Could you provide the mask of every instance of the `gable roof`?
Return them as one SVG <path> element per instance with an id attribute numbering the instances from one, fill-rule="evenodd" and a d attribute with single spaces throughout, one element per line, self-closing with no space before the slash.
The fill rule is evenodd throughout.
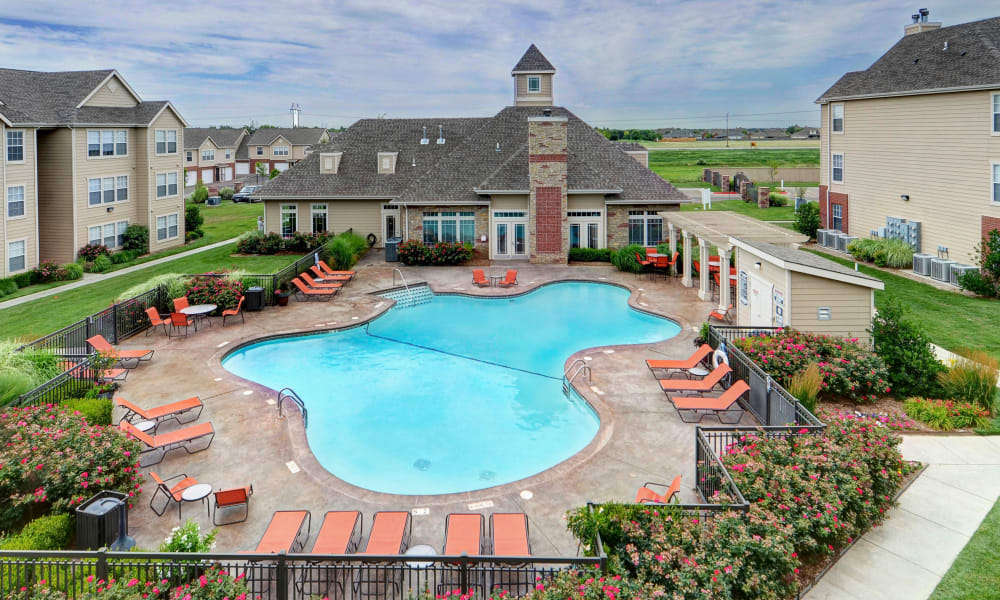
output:
<path id="1" fill-rule="evenodd" d="M 45 72 L 8 69 L 0 69 L 0 116 L 13 125 L 105 125 L 146 126 L 170 103 L 166 101 L 143 101 L 132 107 L 111 107 L 79 106 L 101 85 L 112 76 L 116 74 L 116 70 Z"/>
<path id="2" fill-rule="evenodd" d="M 816 100 L 817 104 L 844 99 L 947 92 L 965 89 L 1000 88 L 1000 16 L 905 36 L 866 70 L 847 73 Z"/>
<path id="3" fill-rule="evenodd" d="M 880 290 L 884 290 L 884 283 L 879 279 L 849 268 L 826 258 L 795 248 L 779 246 L 768 243 L 737 238 L 731 238 L 735 245 L 763 258 L 770 257 L 778 266 L 793 271 L 820 277 L 842 281 Z"/>
<path id="4" fill-rule="evenodd" d="M 262 128 L 255 131 L 249 138 L 247 142 L 248 145 L 268 145 L 274 142 L 278 137 L 282 137 L 289 141 L 292 145 L 309 145 L 318 144 L 326 131 L 326 128 L 316 127 L 299 127 L 297 128 Z"/>
<path id="5" fill-rule="evenodd" d="M 632 142 L 624 142 L 620 141 L 615 143 L 622 151 L 627 152 L 648 152 L 647 148 L 640 143 Z"/>
<path id="6" fill-rule="evenodd" d="M 246 130 L 242 128 L 185 128 L 184 133 L 184 139 L 185 149 L 194 149 L 199 148 L 206 139 L 211 138 L 217 147 L 224 148 L 229 148 L 236 147 L 241 134 Z"/>
<path id="7" fill-rule="evenodd" d="M 512 74 L 523 73 L 540 73 L 549 72 L 554 73 L 556 69 L 539 50 L 534 44 L 531 44 L 512 70 Z"/>

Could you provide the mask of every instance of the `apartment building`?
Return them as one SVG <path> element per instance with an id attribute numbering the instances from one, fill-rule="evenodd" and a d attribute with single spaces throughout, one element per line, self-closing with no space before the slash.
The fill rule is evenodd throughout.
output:
<path id="1" fill-rule="evenodd" d="M 207 185 L 218 182 L 230 182 L 236 177 L 236 155 L 247 134 L 246 128 L 185 128 L 184 135 L 185 146 L 184 151 L 185 186 L 194 186 L 199 181 Z"/>
<path id="2" fill-rule="evenodd" d="M 265 127 L 244 138 L 236 157 L 236 175 L 250 175 L 257 172 L 258 164 L 263 164 L 267 173 L 275 169 L 283 172 L 292 165 L 306 157 L 311 151 L 312 146 L 329 142 L 330 138 L 329 132 L 324 128 L 301 127 L 287 128 L 279 128 Z"/>
<path id="3" fill-rule="evenodd" d="M 152 252 L 184 243 L 183 169 L 181 157 L 185 120 L 168 101 L 144 101 L 116 70 L 47 72 L 0 69 L 0 126 L 4 160 L 0 183 L 6 197 L 0 251 L 2 259 L 1 277 L 29 270 L 45 259 L 61 263 L 76 260 L 78 249 L 89 243 L 102 243 L 113 249 L 121 247 L 125 228 L 134 222 L 149 227 Z"/>

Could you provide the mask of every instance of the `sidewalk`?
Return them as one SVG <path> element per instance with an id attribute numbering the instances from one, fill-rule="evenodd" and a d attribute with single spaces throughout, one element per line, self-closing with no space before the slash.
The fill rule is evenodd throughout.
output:
<path id="1" fill-rule="evenodd" d="M 977 529 L 1000 495 L 1000 436 L 948 436 L 906 435 L 901 448 L 904 458 L 924 462 L 928 467 L 900 498 L 897 506 L 882 525 L 865 534 L 803 598 L 807 600 L 835 600 L 924 599 L 930 595 Z"/>
<path id="2" fill-rule="evenodd" d="M 206 251 L 235 242 L 239 238 L 232 238 L 180 253 L 103 274 L 95 273 L 84 273 L 83 278 L 68 284 L 51 288 L 9 300 L 0 302 L 0 310 L 15 306 L 41 298 L 58 294 L 87 285 L 128 274 L 150 267 L 162 264 L 195 254 Z"/>

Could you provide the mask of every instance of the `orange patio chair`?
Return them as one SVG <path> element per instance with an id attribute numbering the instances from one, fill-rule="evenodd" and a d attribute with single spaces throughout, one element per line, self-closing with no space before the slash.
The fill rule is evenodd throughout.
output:
<path id="1" fill-rule="evenodd" d="M 296 294 L 299 301 L 314 299 L 321 301 L 328 301 L 340 290 L 336 289 L 314 289 L 307 287 L 300 278 L 297 277 L 291 280 L 293 284 L 297 289 Z"/>
<path id="2" fill-rule="evenodd" d="M 350 281 L 352 277 L 348 275 L 332 275 L 325 272 L 315 265 L 314 265 L 309 268 L 316 276 L 318 280 L 322 280 L 324 282 L 346 282 Z"/>
<path id="3" fill-rule="evenodd" d="M 686 371 L 697 366 L 708 358 L 712 354 L 713 350 L 708 344 L 702 344 L 691 356 L 686 359 L 680 360 L 658 360 L 652 359 L 646 360 L 647 367 L 651 370 L 678 371 Z"/>
<path id="4" fill-rule="evenodd" d="M 410 513 L 405 511 L 379 511 L 374 514 L 373 523 L 365 549 L 361 554 L 372 555 L 393 555 L 402 554 L 408 547 L 410 538 L 411 526 Z"/>
<path id="5" fill-rule="evenodd" d="M 235 308 L 231 309 L 227 309 L 223 310 L 222 314 L 223 318 L 223 326 L 225 326 L 226 321 L 226 317 L 231 316 L 240 316 L 243 323 L 245 323 L 245 319 L 243 314 L 241 310 L 245 297 L 241 295 Z"/>
<path id="6" fill-rule="evenodd" d="M 318 261 L 318 265 L 327 275 L 332 276 L 342 276 L 346 275 L 352 278 L 356 275 L 356 271 L 350 270 L 335 270 L 329 267 L 323 260 Z"/>
<path id="7" fill-rule="evenodd" d="M 151 326 L 146 330 L 146 336 L 158 326 L 162 325 L 165 334 L 169 335 L 167 327 L 169 323 L 169 319 L 161 316 L 155 308 L 149 307 L 145 311 L 150 321 Z"/>
<path id="8" fill-rule="evenodd" d="M 707 397 L 696 397 L 677 395 L 667 395 L 682 421 L 689 423 L 700 422 L 706 415 L 713 414 L 724 424 L 737 424 L 742 417 L 743 411 L 736 402 L 751 389 L 744 380 L 738 380 L 720 396 Z M 685 418 L 686 413 L 690 418 Z"/>
<path id="9" fill-rule="evenodd" d="M 676 496 L 680 488 L 681 476 L 677 475 L 669 486 L 661 483 L 646 482 L 639 489 L 636 494 L 635 503 L 642 504 L 669 504 L 672 500 L 676 500 Z M 661 495 L 650 489 L 650 486 L 661 486 L 667 488 L 665 492 Z"/>
<path id="10" fill-rule="evenodd" d="M 324 519 L 311 551 L 312 554 L 343 554 L 354 553 L 359 546 L 363 525 L 363 515 L 358 511 L 330 511 L 325 514 Z"/>
<path id="11" fill-rule="evenodd" d="M 146 361 L 151 360 L 155 350 L 116 350 L 102 335 L 98 334 L 89 338 L 86 340 L 95 351 L 112 356 L 121 363 L 124 368 L 136 368 L 141 361 Z M 134 361 L 134 365 L 130 367 L 128 365 Z"/>
<path id="12" fill-rule="evenodd" d="M 222 490 L 214 492 L 214 501 L 213 524 L 218 526 L 239 523 L 246 521 L 249 513 L 249 504 L 250 498 L 253 494 L 252 482 L 249 486 Z M 227 509 L 240 507 L 241 505 L 246 509 L 241 519 L 232 521 L 218 522 L 218 514 L 220 509 L 226 510 Z"/>
<path id="13" fill-rule="evenodd" d="M 490 517 L 490 535 L 492 542 L 492 553 L 497 556 L 510 557 L 524 557 L 531 556 L 528 520 L 525 513 L 493 513 Z"/>
<path id="14" fill-rule="evenodd" d="M 499 282 L 499 285 L 503 287 L 509 287 L 518 285 L 517 278 L 517 270 L 508 270 L 505 278 Z"/>
<path id="15" fill-rule="evenodd" d="M 169 420 L 176 420 L 178 424 L 186 424 L 198 419 L 203 409 L 203 405 L 199 397 L 195 396 L 179 401 L 145 410 L 121 397 L 115 397 L 115 404 L 120 408 L 124 409 L 125 413 L 119 421 L 127 421 L 131 423 L 137 420 L 148 421 L 153 421 L 155 425 L 153 431 L 163 422 Z M 190 418 L 181 419 L 182 416 L 187 416 Z"/>
<path id="16" fill-rule="evenodd" d="M 299 277 L 310 287 L 318 289 L 338 289 L 344 284 L 340 283 L 320 282 L 314 279 L 306 273 L 304 271 Z"/>
<path id="17" fill-rule="evenodd" d="M 182 313 L 176 312 L 170 313 L 170 320 L 171 328 L 169 337 L 172 337 L 173 331 L 183 326 L 184 330 L 184 337 L 186 338 L 188 334 L 188 327 L 192 325 L 196 325 L 194 318 Z"/>
<path id="18" fill-rule="evenodd" d="M 284 551 L 286 553 L 298 552 L 302 551 L 308 538 L 311 527 L 311 512 L 307 510 L 293 510 L 289 511 L 275 511 L 265 531 L 253 552 L 261 554 L 272 554 Z"/>
<path id="19" fill-rule="evenodd" d="M 725 322 L 729 323 L 732 319 L 732 314 L 733 304 L 729 304 L 725 310 L 721 312 L 718 311 L 718 309 L 711 311 L 708 316 L 709 320 L 714 319 L 721 322 Z"/>
<path id="20" fill-rule="evenodd" d="M 150 500 L 150 508 L 158 516 L 163 516 L 172 501 L 178 505 L 178 517 L 181 518 L 182 494 L 184 490 L 198 483 L 196 479 L 189 477 L 183 473 L 179 475 L 165 479 L 162 479 L 156 472 L 150 471 L 149 474 L 156 484 L 156 488 Z M 165 497 L 165 501 L 162 509 L 157 510 L 154 505 L 155 500 L 162 493 Z M 182 479 L 171 487 L 165 483 L 177 479 Z"/>
<path id="21" fill-rule="evenodd" d="M 473 276 L 472 283 L 480 287 L 489 287 L 490 283 L 482 269 L 477 269 L 473 271 Z"/>
<path id="22" fill-rule="evenodd" d="M 485 532 L 485 520 L 482 514 L 475 513 L 452 513 L 446 516 L 445 541 L 443 555 L 458 556 L 464 554 L 472 556 L 484 554 Z"/>
<path id="23" fill-rule="evenodd" d="M 183 309 L 189 307 L 189 302 L 187 296 L 177 298 L 173 299 L 174 312 L 179 312 Z"/>
<path id="24" fill-rule="evenodd" d="M 215 435 L 211 422 L 207 422 L 163 434 L 150 435 L 141 431 L 127 421 L 120 421 L 118 427 L 144 444 L 146 448 L 142 450 L 141 455 L 148 455 L 152 452 L 160 452 L 159 459 L 150 464 L 158 464 L 169 451 L 182 448 L 189 454 L 208 449 Z M 208 438 L 208 443 L 202 448 L 192 451 L 191 443 Z"/>
<path id="25" fill-rule="evenodd" d="M 684 391 L 699 392 L 709 392 L 717 386 L 723 386 L 732 369 L 727 364 L 722 364 L 702 379 L 698 380 L 682 379 L 660 379 L 659 383 L 665 392 L 680 392 Z"/>
<path id="26" fill-rule="evenodd" d="M 637 260 L 643 267 L 651 265 L 654 260 L 646 258 L 646 259 L 642 258 L 640 254 L 636 250 L 635 255 Z"/>

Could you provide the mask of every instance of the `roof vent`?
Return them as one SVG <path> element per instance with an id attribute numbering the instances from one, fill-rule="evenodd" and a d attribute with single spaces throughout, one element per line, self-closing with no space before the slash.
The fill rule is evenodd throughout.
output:
<path id="1" fill-rule="evenodd" d="M 925 8 L 920 8 L 918 12 L 920 16 L 920 21 L 925 23 L 928 22 L 929 12 L 929 10 Z"/>
<path id="2" fill-rule="evenodd" d="M 920 19 L 920 15 L 918 13 L 914 13 L 916 14 L 911 15 L 912 21 L 914 24 L 918 23 Z"/>
<path id="3" fill-rule="evenodd" d="M 542 112 L 543 112 L 543 116 L 549 117 L 547 116 L 552 116 L 552 110 L 549 108 L 544 108 Z"/>
<path id="4" fill-rule="evenodd" d="M 499 141 L 497 141 L 495 151 L 497 152 L 501 152 L 501 147 Z"/>
<path id="5" fill-rule="evenodd" d="M 420 143 L 421 145 L 425 145 L 429 144 L 429 139 L 427 138 L 426 131 L 426 126 L 424 126 L 423 129 L 423 134 L 421 140 L 420 138 Z"/>
<path id="6" fill-rule="evenodd" d="M 411 167 L 416 167 L 415 154 L 412 158 L 411 163 Z"/>
<path id="7" fill-rule="evenodd" d="M 437 144 L 441 145 L 445 144 L 445 139 L 443 136 L 443 125 L 439 125 L 439 135 L 436 141 Z"/>

